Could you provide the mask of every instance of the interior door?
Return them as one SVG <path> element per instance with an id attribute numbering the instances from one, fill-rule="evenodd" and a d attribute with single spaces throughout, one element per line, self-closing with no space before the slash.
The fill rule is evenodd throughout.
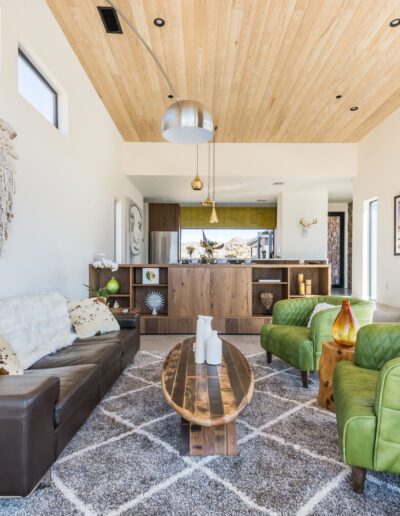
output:
<path id="1" fill-rule="evenodd" d="M 344 212 L 328 212 L 328 259 L 331 266 L 331 285 L 335 288 L 344 288 L 345 280 L 344 282 L 345 248 L 345 216 Z"/>
<path id="2" fill-rule="evenodd" d="M 211 269 L 211 308 L 213 316 L 240 317 L 251 316 L 251 268 L 229 266 L 231 267 L 216 267 Z"/>
<path id="3" fill-rule="evenodd" d="M 169 267 L 168 272 L 168 316 L 181 316 L 191 317 L 199 315 L 211 315 L 210 286 L 210 267 L 195 267 L 191 266 L 187 267 L 181 265 L 176 267 Z"/>

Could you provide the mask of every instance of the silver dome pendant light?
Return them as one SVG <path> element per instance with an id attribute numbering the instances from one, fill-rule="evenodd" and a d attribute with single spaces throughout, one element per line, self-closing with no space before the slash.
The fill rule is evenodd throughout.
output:
<path id="1" fill-rule="evenodd" d="M 199 102 L 194 100 L 180 100 L 165 70 L 150 47 L 134 26 L 121 10 L 110 0 L 105 0 L 125 22 L 139 39 L 150 54 L 160 70 L 176 100 L 165 112 L 162 118 L 161 125 L 161 133 L 165 140 L 175 143 L 184 144 L 198 144 L 207 142 L 212 139 L 214 132 L 214 127 L 212 114 Z"/>

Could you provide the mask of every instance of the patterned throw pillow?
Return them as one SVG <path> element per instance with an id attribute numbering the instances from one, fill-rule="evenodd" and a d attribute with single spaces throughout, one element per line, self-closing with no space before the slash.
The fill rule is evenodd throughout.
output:
<path id="1" fill-rule="evenodd" d="M 106 304 L 96 298 L 91 298 L 86 300 L 76 301 L 70 301 L 68 304 L 68 310 L 72 323 L 77 334 L 80 339 L 84 339 L 100 333 L 105 333 L 114 331 L 118 331 L 120 327 L 117 321 Z"/>
<path id="2" fill-rule="evenodd" d="M 24 373 L 22 366 L 16 354 L 12 349 L 7 340 L 0 336 L 0 375 L 23 375 Z"/>

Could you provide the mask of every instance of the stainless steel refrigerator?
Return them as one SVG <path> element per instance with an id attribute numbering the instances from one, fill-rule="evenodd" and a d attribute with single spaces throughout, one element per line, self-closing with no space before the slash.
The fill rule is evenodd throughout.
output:
<path id="1" fill-rule="evenodd" d="M 151 231 L 150 236 L 149 262 L 152 264 L 160 264 L 177 263 L 179 254 L 179 233 L 176 231 Z"/>

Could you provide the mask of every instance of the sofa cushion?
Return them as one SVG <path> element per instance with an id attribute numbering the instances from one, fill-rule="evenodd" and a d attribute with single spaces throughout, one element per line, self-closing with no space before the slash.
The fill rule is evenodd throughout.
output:
<path id="1" fill-rule="evenodd" d="M 116 362 L 121 360 L 122 353 L 121 348 L 118 342 L 109 342 L 99 343 L 95 345 L 89 345 L 80 340 L 72 345 L 55 353 L 42 358 L 31 367 L 31 369 L 41 369 L 59 367 L 80 365 L 89 364 L 97 364 L 101 367 L 102 375 L 106 374 L 108 369 L 112 367 Z"/>
<path id="2" fill-rule="evenodd" d="M 334 373 L 334 397 L 338 429 L 345 461 L 351 465 L 372 469 L 374 464 L 374 447 L 376 431 L 376 417 L 374 408 L 376 388 L 380 372 L 361 368 L 348 361 L 341 361 L 336 365 Z"/>
<path id="3" fill-rule="evenodd" d="M 124 354 L 132 347 L 134 338 L 137 334 L 136 330 L 125 329 L 118 331 L 109 333 L 95 336 L 85 339 L 79 339 L 75 342 L 78 343 L 92 345 L 97 345 L 100 343 L 118 343 L 120 346 Z"/>
<path id="4" fill-rule="evenodd" d="M 21 364 L 16 354 L 11 347 L 7 340 L 0 336 L 0 375 L 23 375 L 23 369 Z"/>
<path id="5" fill-rule="evenodd" d="M 313 350 L 313 344 L 310 338 L 310 328 L 297 326 L 293 326 L 270 324 L 266 324 L 261 331 L 261 341 L 263 346 L 274 355 L 277 356 L 286 362 L 299 369 L 305 371 L 310 371 L 314 370 Z"/>
<path id="6" fill-rule="evenodd" d="M 87 365 L 80 365 L 69 367 L 61 367 L 31 370 L 26 371 L 26 375 L 49 377 L 57 377 L 60 381 L 60 393 L 54 409 L 54 420 L 56 426 L 70 417 L 79 407 L 82 402 L 88 395 L 90 391 L 98 390 L 98 399 L 100 399 L 100 386 L 101 370 L 99 366 L 94 364 Z"/>
<path id="7" fill-rule="evenodd" d="M 95 335 L 99 333 L 105 333 L 113 331 L 118 331 L 120 327 L 117 321 L 105 303 L 95 298 L 88 299 L 77 301 L 70 301 L 68 304 L 68 309 L 71 320 L 78 337 L 84 339 Z"/>
<path id="8" fill-rule="evenodd" d="M 46 355 L 71 344 L 77 338 L 73 332 L 67 308 L 67 301 L 61 294 L 53 292 L 34 295 L 0 299 L 0 334 L 8 341 L 18 357 L 24 369 L 28 368 L 39 359 Z"/>

